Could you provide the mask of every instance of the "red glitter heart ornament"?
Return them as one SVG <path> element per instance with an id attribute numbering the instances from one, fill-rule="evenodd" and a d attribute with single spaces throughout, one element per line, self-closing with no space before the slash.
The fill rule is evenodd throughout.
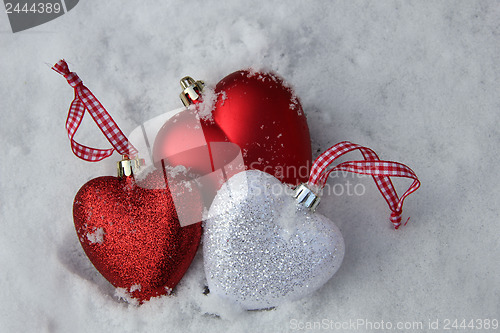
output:
<path id="1" fill-rule="evenodd" d="M 91 180 L 81 187 L 75 198 L 73 206 L 74 223 L 79 240 L 88 257 L 97 269 L 107 280 L 121 291 L 120 296 L 130 296 L 141 303 L 153 297 L 170 293 L 180 280 L 188 268 L 197 250 L 201 236 L 201 223 L 196 223 L 182 228 L 178 219 L 202 210 L 200 192 L 188 186 L 185 179 L 190 179 L 190 175 L 173 170 L 168 181 L 166 168 L 156 169 L 149 173 L 142 167 L 145 161 L 138 157 L 138 151 L 129 141 L 104 107 L 83 82 L 75 72 L 70 72 L 67 63 L 61 59 L 51 68 L 63 76 L 74 90 L 75 96 L 70 106 L 66 122 L 66 128 L 72 149 L 76 156 L 86 161 L 95 162 L 107 158 L 116 150 L 124 157 L 118 164 L 118 177 L 101 177 Z M 83 145 L 75 141 L 74 137 L 86 112 L 90 114 L 113 148 L 107 149 L 100 149 Z M 174 205 L 174 200 L 178 195 L 188 199 Z"/>
<path id="2" fill-rule="evenodd" d="M 201 222 L 184 227 L 180 226 L 169 188 L 179 184 L 169 184 L 165 186 L 165 176 L 161 171 L 151 172 L 143 181 L 136 181 L 133 175 L 126 177 L 116 177 L 106 176 L 93 179 L 83 185 L 76 195 L 73 206 L 74 224 L 81 244 L 88 257 L 99 272 L 112 284 L 118 288 L 123 288 L 125 293 L 142 302 L 154 297 L 170 293 L 180 280 L 188 268 L 197 250 L 202 233 Z M 182 192 L 176 187 L 177 194 Z"/>

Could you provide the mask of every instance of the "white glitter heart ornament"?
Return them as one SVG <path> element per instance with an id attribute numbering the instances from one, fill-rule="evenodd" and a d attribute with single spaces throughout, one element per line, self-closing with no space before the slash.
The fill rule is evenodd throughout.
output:
<path id="1" fill-rule="evenodd" d="M 205 270 L 210 292 L 221 296 L 237 303 L 245 309 L 259 309 L 273 307 L 287 301 L 298 299 L 315 291 L 328 281 L 340 267 L 344 254 L 344 241 L 339 229 L 332 221 L 322 215 L 314 213 L 294 199 L 291 194 L 292 190 L 271 175 L 257 170 L 252 170 L 239 173 L 228 180 L 217 193 L 209 212 L 212 217 L 205 221 L 203 245 Z"/>
<path id="2" fill-rule="evenodd" d="M 204 225 L 203 245 L 205 270 L 210 292 L 232 301 L 249 310 L 274 307 L 286 301 L 298 299 L 315 291 L 328 281 L 339 268 L 344 256 L 344 242 L 341 233 L 332 221 L 314 211 L 320 200 L 319 194 L 332 171 L 351 172 L 372 176 L 378 188 L 392 211 L 390 221 L 397 230 L 401 225 L 402 206 L 405 198 L 419 188 L 420 183 L 413 170 L 401 163 L 381 160 L 373 150 L 344 140 L 333 146 L 319 156 L 313 164 L 308 182 L 300 185 L 293 191 L 271 175 L 260 171 L 244 171 L 233 176 L 223 185 L 213 201 Z M 390 177 L 401 177 L 413 179 L 413 183 L 400 198 L 397 194 Z M 328 170 L 329 166 L 339 157 L 356 149 L 362 153 L 364 160 L 344 162 Z"/>

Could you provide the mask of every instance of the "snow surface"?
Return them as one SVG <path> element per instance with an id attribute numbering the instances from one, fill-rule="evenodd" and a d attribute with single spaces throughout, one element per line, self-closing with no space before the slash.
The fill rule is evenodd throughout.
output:
<path id="1" fill-rule="evenodd" d="M 5 14 L 0 12 L 0 145 L 0 332 L 244 332 L 279 332 L 326 322 L 372 321 L 376 323 L 421 322 L 427 332 L 429 323 L 438 320 L 441 330 L 446 319 L 500 319 L 499 217 L 500 177 L 497 158 L 500 154 L 500 3 L 496 1 L 285 1 L 151 1 L 83 0 L 72 10 L 56 20 L 13 35 Z M 423 186 L 406 201 L 404 216 L 412 216 L 408 225 L 395 232 L 388 221 L 389 209 L 370 178 L 331 178 L 331 184 L 349 181 L 366 186 L 364 195 L 325 196 L 318 210 L 336 222 L 347 244 L 344 262 L 334 278 L 311 296 L 269 311 L 243 312 L 203 293 L 204 277 L 201 252 L 174 293 L 138 307 L 119 300 L 113 287 L 96 272 L 80 247 L 72 222 L 72 201 L 78 189 L 89 179 L 102 175 L 114 175 L 117 155 L 101 163 L 82 162 L 72 154 L 63 123 L 74 92 L 50 66 L 63 57 L 107 108 L 126 133 L 142 122 L 180 106 L 178 80 L 186 75 L 214 84 L 230 72 L 251 66 L 272 69 L 294 86 L 309 120 L 314 155 L 345 139 L 371 147 L 384 159 L 400 161 L 414 168 Z M 100 147 L 108 146 L 88 116 L 77 137 L 83 143 Z M 362 332 L 370 328 L 349 326 L 350 330 Z M 409 183 L 395 181 L 400 190 Z"/>

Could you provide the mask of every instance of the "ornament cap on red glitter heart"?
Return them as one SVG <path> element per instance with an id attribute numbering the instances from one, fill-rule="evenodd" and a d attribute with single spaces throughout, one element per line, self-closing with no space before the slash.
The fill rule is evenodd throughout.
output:
<path id="1" fill-rule="evenodd" d="M 122 160 L 118 162 L 117 163 L 117 174 L 119 178 L 124 177 L 129 177 L 134 175 L 132 174 L 139 172 L 140 168 L 145 165 L 145 160 L 138 157 L 134 159 L 130 159 L 126 156 L 123 156 Z"/>

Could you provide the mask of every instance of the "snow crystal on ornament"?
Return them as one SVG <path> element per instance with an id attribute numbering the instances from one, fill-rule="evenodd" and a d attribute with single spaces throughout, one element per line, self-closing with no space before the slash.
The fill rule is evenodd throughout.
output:
<path id="1" fill-rule="evenodd" d="M 298 299 L 316 290 L 329 280 L 338 269 L 344 256 L 344 243 L 341 233 L 332 221 L 297 204 L 289 193 L 289 188 L 272 176 L 260 171 L 253 170 L 239 173 L 228 180 L 218 192 L 210 209 L 210 218 L 205 222 L 203 246 L 205 269 L 210 292 L 236 302 L 246 309 L 259 309 L 273 307 L 286 301 Z"/>
<path id="2" fill-rule="evenodd" d="M 198 111 L 197 114 L 200 118 L 206 121 L 214 121 L 212 112 L 213 112 L 217 98 L 217 95 L 213 89 L 205 86 L 203 90 L 203 102 L 196 105 Z"/>
<path id="3" fill-rule="evenodd" d="M 103 242 L 105 233 L 103 228 L 96 228 L 94 232 L 92 233 L 87 233 L 86 236 L 88 240 L 91 244 L 95 244 L 96 243 L 100 244 Z"/>

